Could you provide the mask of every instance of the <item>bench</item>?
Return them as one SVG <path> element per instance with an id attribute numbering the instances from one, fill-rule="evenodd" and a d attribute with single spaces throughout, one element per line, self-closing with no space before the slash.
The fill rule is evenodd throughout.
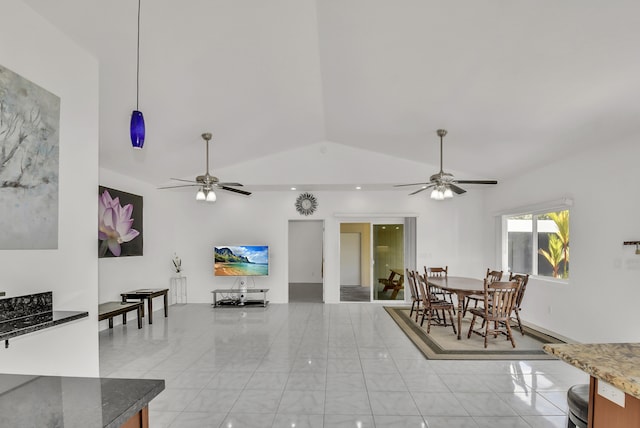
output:
<path id="1" fill-rule="evenodd" d="M 113 328 L 113 317 L 120 315 L 123 315 L 123 324 L 126 325 L 127 321 L 127 312 L 137 310 L 138 329 L 142 328 L 142 316 L 143 302 L 107 302 L 105 303 L 99 304 L 99 309 L 98 320 L 100 321 L 108 319 L 109 323 L 109 328 Z"/>

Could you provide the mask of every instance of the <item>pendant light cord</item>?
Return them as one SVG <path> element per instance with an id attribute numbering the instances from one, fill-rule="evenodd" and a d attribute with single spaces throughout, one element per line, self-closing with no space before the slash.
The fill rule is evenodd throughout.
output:
<path id="1" fill-rule="evenodd" d="M 139 67 L 140 59 L 140 22 L 141 0 L 138 0 L 138 11 L 137 34 L 137 55 L 136 78 L 136 110 L 139 110 L 138 106 L 139 102 L 139 71 L 140 65 Z"/>

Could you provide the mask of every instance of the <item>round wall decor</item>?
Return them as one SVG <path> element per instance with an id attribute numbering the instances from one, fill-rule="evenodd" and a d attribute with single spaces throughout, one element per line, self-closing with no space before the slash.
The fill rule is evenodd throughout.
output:
<path id="1" fill-rule="evenodd" d="M 305 192 L 300 194 L 296 200 L 295 205 L 296 209 L 299 214 L 307 216 L 313 214 L 318 207 L 318 203 L 316 197 L 310 193 Z"/>

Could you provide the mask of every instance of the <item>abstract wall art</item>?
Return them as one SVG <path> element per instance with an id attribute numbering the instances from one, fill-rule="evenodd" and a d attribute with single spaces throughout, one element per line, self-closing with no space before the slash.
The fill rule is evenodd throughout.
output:
<path id="1" fill-rule="evenodd" d="M 99 258 L 130 256 L 143 256 L 143 197 L 137 195 L 105 187 L 99 186 L 98 250 Z"/>
<path id="2" fill-rule="evenodd" d="M 60 98 L 10 70 L 0 65 L 0 249 L 58 249 L 58 199 L 59 153 Z"/>

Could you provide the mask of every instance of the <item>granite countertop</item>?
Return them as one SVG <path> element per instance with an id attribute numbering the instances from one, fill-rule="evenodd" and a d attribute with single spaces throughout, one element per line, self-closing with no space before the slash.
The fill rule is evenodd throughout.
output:
<path id="1" fill-rule="evenodd" d="M 83 318 L 88 317 L 88 312 L 84 311 L 52 311 L 50 312 L 37 314 L 17 319 L 0 322 L 0 340 L 5 340 L 40 330 L 69 322 Z"/>
<path id="2" fill-rule="evenodd" d="M 48 427 L 118 428 L 147 405 L 155 397 L 164 390 L 164 380 L 70 377 L 0 374 L 0 427 Z"/>
<path id="3" fill-rule="evenodd" d="M 84 311 L 53 311 L 53 300 L 52 291 L 46 292 L 0 299 L 0 340 L 5 340 L 5 346 L 8 346 L 8 339 L 51 327 L 70 322 L 81 318 L 88 317 L 88 312 Z"/>
<path id="4" fill-rule="evenodd" d="M 544 351 L 551 354 L 598 379 L 605 381 L 631 396 L 640 399 L 640 343 L 604 343 L 600 344 L 547 344 L 543 346 Z"/>

